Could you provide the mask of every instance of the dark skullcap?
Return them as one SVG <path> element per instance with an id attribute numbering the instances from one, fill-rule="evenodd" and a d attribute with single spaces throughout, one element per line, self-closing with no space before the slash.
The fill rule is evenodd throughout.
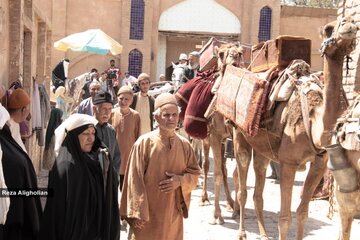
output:
<path id="1" fill-rule="evenodd" d="M 112 97 L 110 93 L 106 91 L 101 90 L 96 93 L 94 98 L 93 103 L 95 105 L 103 103 L 112 103 Z"/>

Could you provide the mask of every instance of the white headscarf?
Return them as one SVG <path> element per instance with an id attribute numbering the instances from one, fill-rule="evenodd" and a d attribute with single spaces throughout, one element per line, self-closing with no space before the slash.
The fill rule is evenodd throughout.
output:
<path id="1" fill-rule="evenodd" d="M 59 97 L 65 98 L 65 96 L 64 96 L 66 91 L 65 87 L 61 86 L 57 88 L 55 92 L 55 96 L 57 97 L 61 96 Z"/>
<path id="2" fill-rule="evenodd" d="M 5 124 L 10 118 L 10 116 L 7 110 L 3 107 L 1 103 L 0 104 L 0 129 L 2 129 Z"/>
<path id="3" fill-rule="evenodd" d="M 0 224 L 5 224 L 6 220 L 7 213 L 9 209 L 10 201 L 8 197 L 1 197 L 0 200 Z M 5 124 L 10 118 L 10 116 L 8 112 L 0 103 L 0 129 L 2 129 Z M 3 172 L 2 159 L 2 154 L 3 156 L 1 145 L 0 146 L 0 188 L 4 189 L 8 188 L 7 187 L 5 183 Z"/>
<path id="4" fill-rule="evenodd" d="M 92 124 L 95 126 L 98 122 L 95 118 L 95 117 L 84 114 L 75 113 L 75 114 L 70 115 L 55 131 L 55 149 L 54 149 L 56 156 L 58 156 L 59 150 L 68 132 L 74 129 L 85 125 Z"/>

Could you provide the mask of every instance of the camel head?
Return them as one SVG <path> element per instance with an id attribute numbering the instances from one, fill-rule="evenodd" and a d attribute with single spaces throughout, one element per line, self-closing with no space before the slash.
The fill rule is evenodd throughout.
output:
<path id="1" fill-rule="evenodd" d="M 241 67 L 239 66 L 243 65 L 242 60 L 242 56 L 243 50 L 240 44 L 238 43 L 228 43 L 214 49 L 218 57 L 218 66 L 222 73 L 225 69 L 225 65 L 232 65 L 236 67 Z"/>
<path id="2" fill-rule="evenodd" d="M 350 17 L 344 17 L 339 21 L 335 21 L 328 24 L 324 26 L 321 32 L 322 39 L 324 39 L 320 50 L 322 55 L 326 55 L 330 57 L 343 57 L 351 53 L 355 49 L 356 41 L 356 36 L 358 28 L 355 24 L 354 20 Z"/>

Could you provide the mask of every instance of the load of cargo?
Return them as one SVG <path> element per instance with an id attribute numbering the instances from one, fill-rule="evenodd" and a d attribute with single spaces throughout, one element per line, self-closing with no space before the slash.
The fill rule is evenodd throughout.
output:
<path id="1" fill-rule="evenodd" d="M 311 40 L 302 37 L 290 36 L 280 36 L 275 39 L 260 43 L 254 46 L 242 45 L 242 61 L 244 65 L 240 67 L 224 64 L 220 68 L 218 51 L 226 42 L 211 38 L 200 51 L 200 68 L 196 77 L 182 86 L 175 95 L 181 108 L 181 118 L 184 122 L 185 130 L 192 138 L 203 139 L 207 136 L 207 120 L 205 113 L 209 106 L 222 114 L 225 118 L 229 119 L 247 135 L 253 136 L 257 134 L 261 121 L 271 116 L 271 111 L 277 102 L 288 101 L 295 88 L 300 88 L 304 91 L 322 91 L 321 73 L 310 74 L 311 54 Z"/>

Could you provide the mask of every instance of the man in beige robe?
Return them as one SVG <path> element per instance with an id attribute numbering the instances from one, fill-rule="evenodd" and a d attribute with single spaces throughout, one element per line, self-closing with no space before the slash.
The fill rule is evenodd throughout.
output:
<path id="1" fill-rule="evenodd" d="M 120 149 L 121 159 L 119 172 L 120 176 L 120 190 L 122 189 L 125 172 L 130 151 L 133 145 L 140 135 L 140 117 L 138 112 L 134 110 L 129 107 L 132 101 L 133 95 L 132 89 L 128 86 L 124 86 L 119 89 L 118 94 L 118 99 L 119 107 L 113 109 L 111 123 L 114 128 L 116 132 L 116 138 Z"/>
<path id="2" fill-rule="evenodd" d="M 190 204 L 191 192 L 196 186 L 198 178 L 200 174 L 200 169 L 190 144 L 186 139 L 175 133 L 175 129 L 178 121 L 178 108 L 175 96 L 168 93 L 162 93 L 155 100 L 155 118 L 159 125 L 159 129 L 141 136 L 135 143 L 130 154 L 128 166 L 125 175 L 125 179 L 121 198 L 120 213 L 121 217 L 127 220 L 130 224 L 129 239 L 144 240 L 154 239 L 159 240 L 183 240 L 183 218 L 187 218 Z"/>
<path id="3" fill-rule="evenodd" d="M 137 83 L 141 91 L 133 95 L 133 101 L 129 108 L 131 108 L 137 111 L 140 115 L 141 123 L 141 127 L 140 134 L 142 135 L 149 132 L 153 130 L 153 114 L 152 114 L 154 110 L 154 99 L 153 97 L 148 95 L 148 93 L 150 86 L 150 77 L 147 73 L 142 73 L 138 76 Z"/>

